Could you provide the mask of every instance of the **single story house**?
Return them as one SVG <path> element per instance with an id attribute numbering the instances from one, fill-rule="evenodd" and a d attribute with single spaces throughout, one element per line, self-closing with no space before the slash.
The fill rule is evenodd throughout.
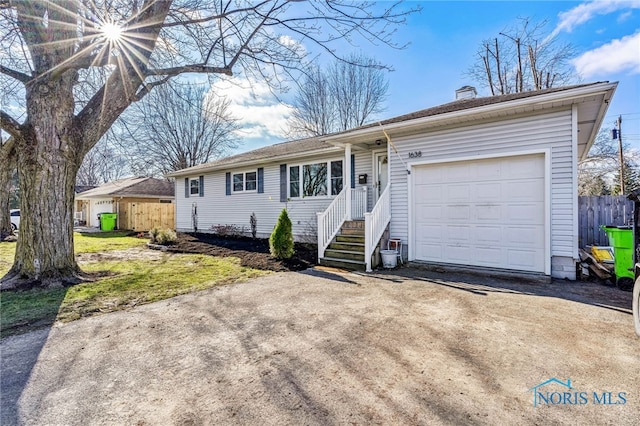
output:
<path id="1" fill-rule="evenodd" d="M 475 89 L 466 86 L 457 91 L 455 101 L 343 132 L 273 145 L 168 174 L 176 179 L 176 226 L 177 230 L 209 232 L 230 226 L 249 231 L 250 214 L 256 213 L 258 235 L 265 237 L 271 233 L 281 209 L 286 208 L 292 221 L 295 238 L 317 240 L 320 263 L 331 264 L 338 261 L 371 271 L 377 248 L 386 248 L 387 237 L 401 240 L 403 257 L 411 261 L 521 271 L 575 280 L 578 253 L 577 164 L 588 154 L 618 83 L 600 82 L 489 97 L 476 97 Z M 358 232 L 360 239 L 348 236 Z"/>
<path id="2" fill-rule="evenodd" d="M 118 229 L 126 229 L 123 221 L 127 213 L 126 209 L 127 203 L 173 203 L 175 198 L 175 184 L 167 180 L 150 177 L 132 177 L 110 182 L 76 194 L 75 213 L 76 222 L 85 222 L 87 226 L 99 227 L 99 213 L 118 213 Z"/>

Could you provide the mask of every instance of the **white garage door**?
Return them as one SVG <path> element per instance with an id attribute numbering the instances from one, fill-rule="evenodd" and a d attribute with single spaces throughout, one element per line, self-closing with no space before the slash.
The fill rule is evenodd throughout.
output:
<path id="1" fill-rule="evenodd" d="M 528 271 L 545 272 L 545 165 L 543 154 L 472 161 L 442 163 L 415 167 L 412 172 L 413 189 L 414 255 L 417 260 Z"/>

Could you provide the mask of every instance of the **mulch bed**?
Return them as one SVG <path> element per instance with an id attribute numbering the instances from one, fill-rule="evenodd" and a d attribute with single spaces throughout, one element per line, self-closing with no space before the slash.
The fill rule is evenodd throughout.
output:
<path id="1" fill-rule="evenodd" d="M 241 265 L 263 270 L 280 271 L 297 271 L 306 269 L 315 265 L 317 257 L 317 246 L 310 244 L 304 244 L 296 243 L 294 256 L 290 259 L 280 260 L 273 258 L 269 252 L 269 242 L 265 239 L 255 239 L 247 237 L 223 237 L 210 234 L 194 233 L 178 233 L 178 238 L 175 244 L 168 246 L 167 251 L 179 253 L 192 253 L 223 257 L 236 257 L 241 259 Z"/>

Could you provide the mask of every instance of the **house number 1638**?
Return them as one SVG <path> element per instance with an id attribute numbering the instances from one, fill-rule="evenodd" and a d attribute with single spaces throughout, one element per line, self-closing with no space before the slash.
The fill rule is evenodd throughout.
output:
<path id="1" fill-rule="evenodd" d="M 422 156 L 422 152 L 420 151 L 415 151 L 413 152 L 409 152 L 409 158 L 418 158 Z"/>

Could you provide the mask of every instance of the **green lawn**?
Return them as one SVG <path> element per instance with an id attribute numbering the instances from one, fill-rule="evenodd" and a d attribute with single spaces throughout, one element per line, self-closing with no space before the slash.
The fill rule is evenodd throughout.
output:
<path id="1" fill-rule="evenodd" d="M 116 232 L 86 235 L 75 234 L 76 254 L 89 253 L 100 253 L 99 257 L 89 256 L 79 264 L 83 270 L 103 277 L 94 282 L 83 283 L 65 289 L 39 290 L 16 292 L 4 292 L 0 294 L 0 333 L 4 335 L 17 333 L 59 321 L 70 321 L 85 316 L 129 308 L 138 305 L 168 298 L 178 295 L 268 274 L 268 272 L 241 266 L 238 258 L 218 258 L 204 255 L 188 254 L 171 254 L 148 251 L 144 246 L 148 240 L 129 237 Z M 1 243 L 0 248 L 0 276 L 7 272 L 11 265 L 15 248 L 15 243 Z M 128 254 L 121 259 L 117 255 L 119 250 L 133 249 L 137 256 Z"/>

